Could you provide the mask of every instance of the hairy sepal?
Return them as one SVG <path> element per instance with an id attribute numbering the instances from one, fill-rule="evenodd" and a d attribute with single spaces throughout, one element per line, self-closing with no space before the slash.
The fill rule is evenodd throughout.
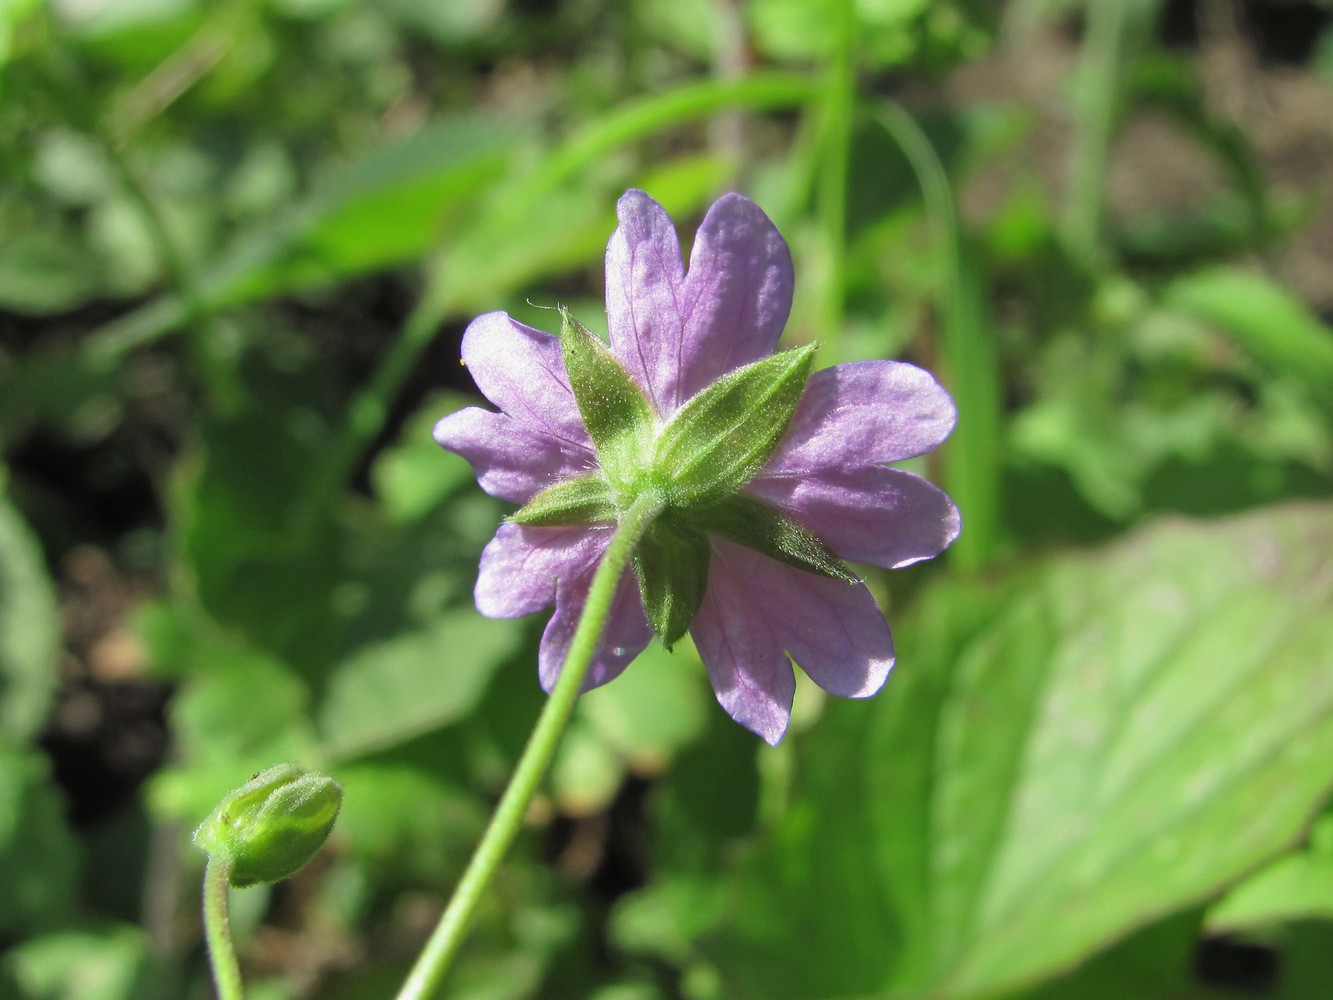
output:
<path id="1" fill-rule="evenodd" d="M 562 327 L 560 338 L 563 358 L 573 393 L 585 426 L 594 444 L 602 470 L 615 487 L 625 489 L 638 481 L 650 455 L 656 423 L 651 406 L 641 390 L 616 360 L 606 345 L 561 306 Z"/>
<path id="2" fill-rule="evenodd" d="M 706 505 L 735 492 L 751 480 L 771 455 L 787 429 L 811 369 L 814 347 L 810 346 L 770 356 L 727 374 L 686 402 L 659 435 L 653 461 L 653 479 L 665 489 L 671 506 L 679 508 Z"/>
<path id="3" fill-rule="evenodd" d="M 668 650 L 684 635 L 697 614 L 707 585 L 710 551 L 707 537 L 669 512 L 659 518 L 647 532 L 636 549 L 633 564 L 647 617 L 659 640 Z"/>
<path id="4" fill-rule="evenodd" d="M 554 526 L 615 521 L 618 515 L 614 491 L 607 479 L 600 473 L 595 472 L 559 482 L 541 491 L 509 518 L 512 522 L 527 526 Z"/>
<path id="5" fill-rule="evenodd" d="M 231 885 L 240 888 L 287 879 L 305 865 L 324 844 L 336 820 L 342 801 L 342 786 L 326 775 L 288 763 L 273 766 L 252 776 L 250 781 L 226 795 L 193 836 L 197 845 L 225 868 Z"/>
<path id="6" fill-rule="evenodd" d="M 744 493 L 738 493 L 714 504 L 690 510 L 690 525 L 699 531 L 718 535 L 784 563 L 806 571 L 854 584 L 862 581 L 827 545 L 802 525 L 761 500 Z"/>

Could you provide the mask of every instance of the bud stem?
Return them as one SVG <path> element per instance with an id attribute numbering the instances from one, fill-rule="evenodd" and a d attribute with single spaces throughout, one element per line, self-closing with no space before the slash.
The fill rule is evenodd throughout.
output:
<path id="1" fill-rule="evenodd" d="M 549 766 L 572 711 L 603 630 L 618 585 L 641 538 L 663 507 L 663 499 L 650 490 L 640 495 L 622 516 L 592 580 L 588 597 L 558 679 L 542 711 L 507 788 L 440 921 L 397 996 L 397 1000 L 427 1000 L 434 995 L 458 949 L 480 899 L 521 826 L 523 818 Z"/>
<path id="2" fill-rule="evenodd" d="M 241 973 L 231 938 L 229 916 L 229 863 L 210 854 L 204 874 L 203 909 L 207 943 L 213 974 L 219 1000 L 243 1000 Z"/>

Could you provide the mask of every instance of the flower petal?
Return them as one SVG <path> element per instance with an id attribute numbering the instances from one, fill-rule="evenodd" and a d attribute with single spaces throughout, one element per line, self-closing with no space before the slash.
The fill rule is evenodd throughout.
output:
<path id="1" fill-rule="evenodd" d="M 835 468 L 804 476 L 765 477 L 754 480 L 746 489 L 787 513 L 821 539 L 841 558 L 897 569 L 939 554 L 960 534 L 960 513 L 947 495 L 924 479 L 903 471 L 882 466 L 862 468 Z"/>
<path id="2" fill-rule="evenodd" d="M 712 205 L 701 224 L 692 249 L 683 298 L 684 338 L 676 404 L 682 403 L 726 372 L 773 354 L 791 309 L 794 278 L 790 254 L 786 243 L 766 214 L 751 200 L 734 193 L 725 195 Z"/>
<path id="3" fill-rule="evenodd" d="M 494 618 L 514 618 L 534 613 L 557 602 L 557 584 L 563 580 L 580 579 L 590 574 L 609 542 L 611 531 L 607 527 L 578 525 L 554 527 L 527 527 L 508 522 L 501 525 L 482 553 L 475 595 L 477 608 L 484 615 Z"/>
<path id="4" fill-rule="evenodd" d="M 648 393 L 659 415 L 667 419 L 684 402 L 724 373 L 773 353 L 791 308 L 793 265 L 785 242 L 765 214 L 752 201 L 737 194 L 726 195 L 712 205 L 696 235 L 687 276 L 682 266 L 680 248 L 672 220 L 660 205 L 641 191 L 630 190 L 618 202 L 619 225 L 608 246 L 606 265 L 607 308 L 611 345 L 618 359 Z"/>
<path id="5" fill-rule="evenodd" d="M 482 394 L 518 423 L 562 441 L 571 448 L 582 448 L 592 454 L 592 443 L 586 431 L 566 374 L 558 338 L 515 321 L 504 312 L 493 312 L 476 318 L 466 329 L 460 346 L 463 360 Z"/>
<path id="6" fill-rule="evenodd" d="M 532 429 L 508 416 L 476 407 L 466 407 L 441 419 L 434 427 L 434 438 L 442 447 L 459 455 L 472 465 L 482 489 L 495 497 L 521 504 L 561 479 L 582 474 L 597 466 L 594 453 L 580 446 L 571 444 L 567 437 L 556 437 L 544 431 Z"/>
<path id="7" fill-rule="evenodd" d="M 600 639 L 582 687 L 585 692 L 615 679 L 647 645 L 653 634 L 645 614 L 634 575 L 627 570 L 620 581 Z M 557 586 L 556 609 L 543 635 L 539 652 L 539 675 L 542 686 L 549 694 L 559 676 L 587 599 L 589 587 L 596 568 L 595 564 L 578 576 L 560 579 Z"/>
<path id="8" fill-rule="evenodd" d="M 888 624 L 864 584 L 854 585 L 794 569 L 724 540 L 714 539 L 708 591 L 691 631 L 723 707 L 737 720 L 773 743 L 780 739 L 789 717 L 795 682 L 782 654 L 784 650 L 819 686 L 836 695 L 859 698 L 873 695 L 883 684 L 895 660 Z"/>
<path id="9" fill-rule="evenodd" d="M 760 736 L 771 745 L 779 743 L 788 725 L 795 691 L 795 677 L 781 638 L 756 603 L 743 569 L 720 553 L 747 551 L 714 538 L 708 583 L 699 611 L 690 629 L 695 646 L 708 671 L 718 702 L 735 721 Z M 764 570 L 776 564 L 769 561 Z"/>
<path id="10" fill-rule="evenodd" d="M 620 198 L 616 207 L 619 225 L 612 235 L 606 251 L 606 301 L 610 344 L 618 360 L 647 393 L 659 415 L 668 416 L 676 407 L 676 382 L 683 339 L 683 323 L 680 298 L 685 275 L 675 226 L 664 208 L 642 191 L 631 189 Z"/>
<path id="11" fill-rule="evenodd" d="M 910 458 L 933 450 L 948 436 L 957 418 L 953 401 L 928 372 L 909 364 L 889 361 L 864 361 L 839 365 L 812 374 L 786 434 L 761 474 L 799 475 L 833 468 L 862 467 Z"/>

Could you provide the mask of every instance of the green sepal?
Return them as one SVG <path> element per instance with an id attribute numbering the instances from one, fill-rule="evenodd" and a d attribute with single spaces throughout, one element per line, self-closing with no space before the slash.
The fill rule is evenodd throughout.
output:
<path id="1" fill-rule="evenodd" d="M 597 471 L 583 476 L 561 481 L 540 492 L 508 519 L 514 523 L 531 526 L 550 526 L 615 521 L 618 514 L 614 491 L 605 477 Z"/>
<path id="2" fill-rule="evenodd" d="M 647 617 L 657 638 L 669 650 L 685 633 L 697 614 L 707 585 L 710 554 L 708 541 L 702 533 L 668 513 L 654 522 L 636 548 L 633 563 Z"/>
<path id="3" fill-rule="evenodd" d="M 650 455 L 656 424 L 652 408 L 641 390 L 616 360 L 605 344 L 561 306 L 562 325 L 560 338 L 563 358 L 574 396 L 587 431 L 595 446 L 602 470 L 613 485 L 624 488 L 639 480 Z"/>
<path id="4" fill-rule="evenodd" d="M 256 774 L 248 782 L 227 795 L 194 833 L 195 843 L 212 858 L 225 865 L 231 885 L 238 888 L 279 881 L 293 875 L 311 859 L 323 845 L 334 825 L 342 802 L 342 786 L 325 774 L 308 771 L 295 764 L 278 764 Z"/>
<path id="5" fill-rule="evenodd" d="M 850 583 L 858 583 L 862 580 L 846 566 L 823 541 L 797 522 L 761 500 L 744 493 L 738 493 L 714 504 L 689 510 L 689 523 L 697 530 L 718 535 L 794 567 Z"/>
<path id="6" fill-rule="evenodd" d="M 660 433 L 653 462 L 654 480 L 664 487 L 670 506 L 683 507 L 709 503 L 733 492 L 749 482 L 771 455 L 788 427 L 810 371 L 814 348 L 808 347 L 782 352 L 728 373 L 685 403 Z"/>

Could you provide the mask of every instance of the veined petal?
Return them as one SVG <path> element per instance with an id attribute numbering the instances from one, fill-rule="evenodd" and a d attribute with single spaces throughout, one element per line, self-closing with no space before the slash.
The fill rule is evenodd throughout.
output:
<path id="1" fill-rule="evenodd" d="M 732 543 L 714 538 L 708 590 L 691 631 L 722 704 L 733 717 L 774 744 L 781 737 L 789 717 L 794 682 L 789 666 L 779 670 L 778 657 L 785 651 L 821 687 L 836 695 L 859 698 L 871 696 L 881 688 L 895 660 L 889 627 L 864 584 L 854 585 L 794 569 Z"/>
<path id="2" fill-rule="evenodd" d="M 722 196 L 711 206 L 698 230 L 691 253 L 683 294 L 684 339 L 677 390 L 677 406 L 725 373 L 773 354 L 791 310 L 794 277 L 788 245 L 764 212 L 750 199 L 735 193 Z"/>
<path id="3" fill-rule="evenodd" d="M 673 222 L 661 205 L 640 190 L 629 190 L 617 201 L 618 225 L 608 244 L 606 255 L 606 300 L 610 345 L 620 363 L 643 388 L 660 416 L 668 416 L 678 404 L 676 384 L 683 344 L 683 322 L 681 300 L 684 272 L 681 251 Z"/>
<path id="4" fill-rule="evenodd" d="M 626 571 L 618 586 L 596 650 L 592 659 L 581 690 L 587 691 L 613 680 L 644 650 L 652 636 L 633 573 Z M 539 675 L 543 689 L 550 692 L 559 676 L 585 604 L 595 569 L 595 564 L 579 576 L 561 579 L 557 584 L 556 609 L 544 632 L 539 651 Z"/>
<path id="5" fill-rule="evenodd" d="M 896 569 L 938 555 L 960 534 L 960 515 L 949 496 L 922 478 L 884 465 L 859 468 L 830 468 L 805 476 L 759 477 L 746 488 L 798 521 L 842 558 Z"/>
<path id="6" fill-rule="evenodd" d="M 565 371 L 559 338 L 518 322 L 502 312 L 494 312 L 478 317 L 467 327 L 462 340 L 462 358 L 482 394 L 518 423 L 563 442 L 570 448 L 583 448 L 591 455 L 592 443 L 586 431 Z"/>
<path id="7" fill-rule="evenodd" d="M 734 720 L 775 746 L 781 739 L 789 723 L 795 688 L 795 676 L 779 633 L 775 632 L 763 612 L 757 610 L 751 580 L 747 580 L 730 558 L 720 557 L 720 551 L 746 551 L 718 540 L 712 540 L 713 554 L 705 596 L 690 631 L 698 652 L 707 669 L 718 702 Z"/>
<path id="8" fill-rule="evenodd" d="M 476 604 L 480 613 L 493 618 L 514 618 L 534 613 L 557 602 L 557 584 L 563 580 L 580 579 L 589 576 L 610 541 L 611 529 L 601 526 L 529 527 L 507 522 L 501 525 L 482 553 L 475 591 Z"/>
<path id="9" fill-rule="evenodd" d="M 952 400 L 928 372 L 906 363 L 877 360 L 842 364 L 812 374 L 786 434 L 760 475 L 799 475 L 835 468 L 862 467 L 914 457 L 934 449 L 950 434 L 957 416 Z"/>
<path id="10" fill-rule="evenodd" d="M 725 195 L 710 208 L 697 233 L 686 275 L 674 226 L 664 209 L 645 193 L 631 189 L 618 202 L 619 225 L 608 246 L 606 265 L 607 306 L 611 345 L 619 361 L 644 388 L 661 418 L 669 418 L 681 404 L 724 373 L 767 356 L 774 351 L 791 308 L 793 265 L 785 242 L 765 214 L 752 201 L 737 194 Z"/>
<path id="11" fill-rule="evenodd" d="M 570 439 L 529 427 L 504 414 L 473 407 L 466 407 L 441 419 L 434 427 L 434 439 L 444 448 L 461 456 L 471 464 L 483 489 L 497 498 L 523 504 L 544 489 L 565 478 L 582 474 L 596 466 L 596 457 L 590 449 L 571 443 Z"/>

